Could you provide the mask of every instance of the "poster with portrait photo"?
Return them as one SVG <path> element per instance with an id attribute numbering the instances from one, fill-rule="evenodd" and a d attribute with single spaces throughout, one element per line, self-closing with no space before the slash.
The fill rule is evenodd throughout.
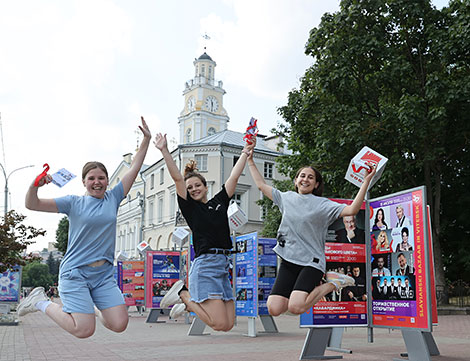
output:
<path id="1" fill-rule="evenodd" d="M 366 272 L 364 263 L 354 263 L 332 262 L 328 262 L 327 267 L 327 272 L 332 271 L 350 276 L 355 280 L 355 285 L 346 287 L 338 291 L 334 291 L 327 295 L 326 296 L 326 301 L 335 302 L 365 302 L 367 298 L 366 295 L 366 280 L 365 276 Z"/>
<path id="2" fill-rule="evenodd" d="M 412 205 L 411 201 L 406 201 L 408 202 L 403 202 L 389 206 L 392 225 L 393 223 L 393 228 L 409 227 L 413 225 L 412 210 Z"/>
<path id="3" fill-rule="evenodd" d="M 361 209 L 356 216 L 345 216 L 336 220 L 329 226 L 327 236 L 326 242 L 330 242 L 350 244 L 365 244 L 365 210 Z"/>
<path id="4" fill-rule="evenodd" d="M 372 277 L 390 276 L 392 275 L 391 266 L 391 253 L 384 253 L 382 254 L 376 254 L 371 256 L 371 263 Z"/>
<path id="5" fill-rule="evenodd" d="M 429 250 L 427 242 L 428 232 L 425 215 L 426 203 L 426 192 L 424 187 L 415 188 L 370 200 L 368 206 L 374 213 L 381 209 L 388 209 L 391 223 L 392 252 L 384 263 L 384 268 L 388 268 L 390 272 L 383 272 L 379 273 L 373 268 L 371 278 L 372 292 L 372 323 L 374 327 L 411 328 L 427 331 L 431 329 L 429 277 Z M 375 263 L 379 263 L 378 258 L 381 254 L 372 254 Z M 383 288 L 387 287 L 387 292 L 383 292 Z M 380 287 L 382 291 L 379 296 L 378 292 Z M 377 285 L 377 276 L 379 280 L 379 287 Z M 388 213 L 384 212 L 386 218 Z"/>
<path id="6" fill-rule="evenodd" d="M 370 240 L 371 242 L 371 250 L 372 254 L 381 253 L 388 253 L 393 252 L 393 244 L 392 229 L 387 229 L 381 230 L 371 232 Z"/>
<path id="7" fill-rule="evenodd" d="M 390 208 L 388 207 L 383 207 L 381 208 L 373 209 L 371 210 L 370 219 L 370 232 L 384 230 L 393 228 L 391 221 L 390 212 Z"/>
<path id="8" fill-rule="evenodd" d="M 393 253 L 392 258 L 392 275 L 403 276 L 414 275 L 415 271 L 414 262 L 414 252 L 410 251 L 406 252 L 397 252 Z"/>
<path id="9" fill-rule="evenodd" d="M 414 231 L 412 226 L 401 227 L 395 228 L 391 231 L 391 235 L 393 239 L 393 248 L 394 252 L 412 251 L 415 249 L 414 244 Z"/>
<path id="10" fill-rule="evenodd" d="M 354 265 L 359 265 L 358 273 L 365 278 L 366 252 L 366 242 L 369 238 L 368 229 L 365 218 L 365 204 L 364 202 L 356 216 L 348 216 L 337 219 L 329 226 L 325 242 L 326 271 L 331 270 L 353 276 Z M 350 326 L 367 326 L 367 317 L 366 300 L 360 295 L 355 294 L 363 291 L 344 289 L 340 291 L 333 291 L 322 300 L 314 305 L 312 309 L 301 315 L 301 327 Z M 342 199 L 331 199 L 332 201 L 348 205 L 352 203 L 352 200 Z"/>

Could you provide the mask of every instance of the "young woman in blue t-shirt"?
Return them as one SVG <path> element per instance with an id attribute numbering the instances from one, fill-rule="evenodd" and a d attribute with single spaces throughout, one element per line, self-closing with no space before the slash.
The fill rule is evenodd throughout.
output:
<path id="1" fill-rule="evenodd" d="M 69 217 L 69 234 L 67 251 L 60 265 L 59 280 L 59 293 L 63 306 L 51 302 L 46 295 L 43 287 L 37 287 L 20 304 L 17 310 L 19 317 L 40 310 L 47 315 L 66 331 L 79 338 L 86 338 L 94 333 L 96 325 L 95 319 L 97 315 L 105 327 L 116 332 L 124 332 L 128 323 L 128 312 L 122 295 L 114 278 L 114 270 L 113 266 L 115 245 L 117 212 L 121 201 L 126 197 L 142 166 L 151 138 L 150 131 L 142 116 L 142 123 L 139 127 L 143 134 L 144 138 L 127 172 L 113 189 L 107 191 L 109 179 L 105 166 L 98 162 L 87 162 L 82 171 L 82 182 L 86 189 L 86 196 L 67 196 L 54 199 L 38 198 L 38 188 L 51 182 L 52 178 L 49 174 L 40 180 L 36 187 L 33 183 L 28 190 L 25 202 L 27 208 L 36 211 L 63 213 Z"/>
<path id="2" fill-rule="evenodd" d="M 195 259 L 191 266 L 189 277 L 189 291 L 181 280 L 176 282 L 160 303 L 160 307 L 164 308 L 174 305 L 169 315 L 174 318 L 187 311 L 196 313 L 203 322 L 215 330 L 220 331 L 229 331 L 233 327 L 235 319 L 234 300 L 229 278 L 229 258 L 232 246 L 227 214 L 230 199 L 234 194 L 238 180 L 245 166 L 247 157 L 253 149 L 254 145 L 245 145 L 240 156 L 224 186 L 212 199 L 207 199 L 208 189 L 206 180 L 197 170 L 195 162 L 191 162 L 186 166 L 183 177 L 168 149 L 166 136 L 158 133 L 153 144 L 161 151 L 169 172 L 175 184 L 178 198 L 178 204 L 193 234 L 193 243 L 195 251 Z"/>

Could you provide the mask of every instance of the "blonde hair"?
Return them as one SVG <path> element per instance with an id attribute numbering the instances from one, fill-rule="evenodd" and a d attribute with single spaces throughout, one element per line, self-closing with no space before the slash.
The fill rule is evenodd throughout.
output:
<path id="1" fill-rule="evenodd" d="M 377 252 L 378 251 L 382 248 L 381 246 L 382 242 L 380 240 L 380 236 L 383 235 L 384 237 L 385 242 L 385 247 L 387 250 L 390 246 L 388 239 L 387 233 L 383 230 L 379 233 L 378 238 L 378 240 L 376 248 Z"/>

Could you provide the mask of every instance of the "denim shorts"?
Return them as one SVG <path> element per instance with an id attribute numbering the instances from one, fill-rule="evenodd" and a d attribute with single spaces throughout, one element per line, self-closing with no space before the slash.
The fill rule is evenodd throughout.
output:
<path id="1" fill-rule="evenodd" d="M 92 267 L 87 265 L 65 271 L 59 275 L 59 291 L 63 307 L 63 311 L 67 313 L 79 313 L 94 314 L 94 305 L 101 310 L 120 305 L 125 304 L 125 301 L 114 277 L 114 268 L 111 263 L 107 262 L 99 267 Z"/>
<path id="2" fill-rule="evenodd" d="M 230 258 L 222 254 L 202 254 L 194 260 L 189 273 L 189 289 L 191 300 L 197 303 L 201 303 L 209 299 L 219 299 L 225 301 L 235 300 L 229 278 Z"/>

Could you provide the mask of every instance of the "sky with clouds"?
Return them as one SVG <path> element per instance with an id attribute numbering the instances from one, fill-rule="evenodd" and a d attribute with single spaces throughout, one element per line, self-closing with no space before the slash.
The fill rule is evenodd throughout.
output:
<path id="1" fill-rule="evenodd" d="M 243 132 L 251 116 L 258 117 L 260 132 L 267 135 L 281 121 L 276 109 L 286 104 L 288 91 L 299 86 L 299 80 L 313 60 L 303 53 L 310 29 L 318 25 L 323 13 L 338 11 L 339 0 L 198 0 L 163 1 L 147 0 L 132 1 L 106 0 L 0 1 L 0 109 L 2 128 L 0 159 L 8 177 L 9 207 L 27 216 L 26 224 L 47 230 L 47 236 L 39 239 L 29 250 L 42 249 L 55 240 L 55 231 L 62 215 L 34 212 L 24 209 L 24 197 L 29 185 L 41 171 L 44 163 L 49 163 L 52 173 L 64 167 L 78 176 L 61 189 L 51 184 L 39 190 L 40 197 L 50 198 L 71 194 L 84 194 L 84 189 L 79 177 L 84 163 L 93 160 L 103 161 L 111 175 L 127 152 L 135 152 L 140 115 L 144 115 L 153 134 L 160 131 L 179 141 L 177 119 L 184 106 L 183 91 L 185 82 L 192 78 L 194 73 L 193 61 L 204 52 L 204 47 L 216 63 L 215 78 L 223 81 L 225 91 L 224 106 L 230 118 L 229 129 Z M 151 165 L 160 158 L 159 152 L 151 145 L 145 163 Z M 4 190 L 5 178 L 0 175 L 0 190 Z M 433 1 L 438 7 L 447 4 L 446 0 Z M 35 165 L 29 169 L 14 170 L 27 165 Z M 210 40 L 202 38 L 206 33 Z M 3 213 L 3 200 L 0 207 Z"/>

